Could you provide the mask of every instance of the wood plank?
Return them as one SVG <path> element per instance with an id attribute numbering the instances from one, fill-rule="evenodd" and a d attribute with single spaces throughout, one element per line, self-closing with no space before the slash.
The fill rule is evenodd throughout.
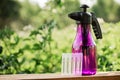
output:
<path id="1" fill-rule="evenodd" d="M 118 72 L 99 72 L 95 75 L 86 76 L 74 75 L 61 75 L 60 73 L 46 74 L 20 74 L 6 75 L 0 75 L 0 80 L 120 80 L 120 71 L 116 71 Z"/>

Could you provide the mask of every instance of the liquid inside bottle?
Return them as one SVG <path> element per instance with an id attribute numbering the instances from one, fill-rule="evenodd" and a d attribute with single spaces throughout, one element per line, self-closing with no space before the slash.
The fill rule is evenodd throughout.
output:
<path id="1" fill-rule="evenodd" d="M 90 26 L 91 25 L 84 25 L 78 24 L 77 27 L 77 31 L 75 39 L 72 46 L 72 52 L 73 54 L 78 53 L 82 53 L 83 55 L 82 70 L 82 75 L 92 75 L 96 73 L 96 68 L 97 70 L 96 63 L 96 46 L 94 41 L 92 37 Z"/>

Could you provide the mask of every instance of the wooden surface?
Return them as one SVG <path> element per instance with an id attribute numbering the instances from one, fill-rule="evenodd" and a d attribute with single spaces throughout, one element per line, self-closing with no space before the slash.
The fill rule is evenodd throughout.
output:
<path id="1" fill-rule="evenodd" d="M 116 72 L 99 72 L 95 75 L 88 76 L 84 76 L 76 75 L 78 76 L 72 75 L 63 75 L 56 73 L 58 74 L 20 74 L 6 75 L 0 75 L 0 80 L 120 80 L 120 71 Z"/>

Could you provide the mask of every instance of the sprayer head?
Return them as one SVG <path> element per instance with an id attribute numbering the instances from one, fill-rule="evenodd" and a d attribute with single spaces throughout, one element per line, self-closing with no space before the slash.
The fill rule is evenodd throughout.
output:
<path id="1" fill-rule="evenodd" d="M 80 12 L 74 12 L 67 15 L 72 19 L 75 20 L 81 24 L 83 25 L 88 24 L 92 24 L 93 28 L 93 30 L 97 39 L 102 39 L 102 34 L 100 26 L 95 15 L 91 12 L 92 13 L 87 12 L 87 8 L 90 8 L 88 6 L 84 4 L 84 6 L 83 4 L 80 8 L 84 9 Z"/>
<path id="2" fill-rule="evenodd" d="M 82 24 L 90 24 L 91 22 L 91 14 L 87 12 L 87 8 L 90 8 L 86 5 L 83 5 L 79 8 L 82 8 L 84 10 L 80 12 L 75 12 L 68 14 L 69 17 L 74 20 L 78 21 Z"/>

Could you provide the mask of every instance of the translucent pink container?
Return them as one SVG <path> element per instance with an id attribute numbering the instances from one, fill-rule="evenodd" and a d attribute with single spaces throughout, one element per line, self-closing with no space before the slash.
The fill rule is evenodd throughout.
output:
<path id="1" fill-rule="evenodd" d="M 74 54 L 78 53 L 83 54 L 82 69 L 82 75 L 92 75 L 96 73 L 96 68 L 97 70 L 96 63 L 96 48 L 95 43 L 92 37 L 90 26 L 91 25 L 84 25 L 78 24 L 77 27 L 77 31 L 75 39 L 72 46 L 72 53 Z"/>

